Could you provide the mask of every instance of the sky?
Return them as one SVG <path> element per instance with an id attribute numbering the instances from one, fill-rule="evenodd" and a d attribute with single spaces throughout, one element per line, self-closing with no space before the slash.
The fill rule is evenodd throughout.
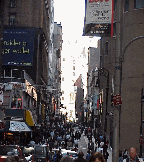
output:
<path id="1" fill-rule="evenodd" d="M 62 77 L 65 77 L 64 82 L 61 82 L 63 90 L 65 87 L 65 93 L 67 97 L 65 97 L 65 100 L 66 104 L 69 104 L 69 95 L 72 90 L 73 92 L 73 84 L 72 80 L 75 80 L 80 76 L 78 75 L 83 74 L 84 82 L 88 81 L 87 80 L 87 56 L 86 59 L 80 58 L 80 55 L 83 50 L 84 46 L 85 48 L 85 53 L 87 53 L 89 47 L 97 47 L 97 43 L 98 39 L 101 39 L 98 37 L 94 37 L 82 36 L 83 34 L 84 21 L 85 11 L 85 0 L 54 0 L 54 22 L 57 22 L 59 25 L 61 22 L 62 30 L 62 34 L 63 32 L 62 39 L 63 41 L 61 55 L 62 59 L 65 58 L 65 62 L 63 61 L 61 62 L 62 70 Z M 77 66 L 76 73 L 75 77 L 72 77 L 72 62 L 75 58 Z"/>

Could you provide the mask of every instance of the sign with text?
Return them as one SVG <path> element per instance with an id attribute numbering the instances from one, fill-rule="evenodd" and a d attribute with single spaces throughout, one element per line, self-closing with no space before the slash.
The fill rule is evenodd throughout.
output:
<path id="1" fill-rule="evenodd" d="M 14 29 L 4 29 L 3 32 L 3 41 L 2 58 L 2 65 L 10 65 L 27 66 L 32 66 L 33 62 L 34 44 L 35 31 L 34 30 L 30 30 Z"/>
<path id="2" fill-rule="evenodd" d="M 85 3 L 85 17 L 84 24 L 83 35 L 86 36 L 96 36 L 103 37 L 101 36 L 110 37 L 111 35 L 111 31 L 112 27 L 111 26 L 113 18 L 113 0 L 86 0 Z"/>
<path id="3" fill-rule="evenodd" d="M 89 23 L 98 24 L 111 24 L 112 12 L 112 0 L 87 0 L 87 4 L 86 19 L 86 24 L 91 24 Z"/>

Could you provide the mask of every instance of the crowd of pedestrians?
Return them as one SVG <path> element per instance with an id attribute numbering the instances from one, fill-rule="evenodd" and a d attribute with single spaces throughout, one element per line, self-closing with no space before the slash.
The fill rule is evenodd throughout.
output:
<path id="1" fill-rule="evenodd" d="M 64 125 L 60 125 L 58 124 L 48 128 L 47 133 L 43 134 L 46 136 L 37 139 L 35 142 L 40 145 L 45 145 L 49 146 L 49 150 L 47 152 L 47 161 L 52 162 L 107 162 L 109 156 L 108 149 L 108 141 L 104 142 L 104 138 L 103 135 L 99 134 L 95 134 L 95 130 L 94 132 L 90 127 L 84 127 L 77 124 L 71 123 L 65 123 Z M 118 162 L 143 162 L 143 160 L 137 156 L 137 152 L 135 148 L 130 148 L 129 152 L 126 148 L 123 153 L 121 152 L 119 153 L 119 157 Z M 87 154 L 84 156 L 83 150 L 82 150 L 78 152 L 79 142 L 80 141 L 82 133 L 87 139 L 88 137 L 88 144 L 86 149 L 88 149 Z M 62 152 L 63 149 L 69 150 L 77 152 L 77 156 L 74 160 L 70 155 L 67 151 L 65 157 Z M 4 161 L 7 162 L 18 161 L 22 161 L 20 158 L 14 156 L 10 156 Z M 35 159 L 31 159 L 31 162 L 35 162 Z M 94 140 L 92 140 L 92 137 L 94 137 Z M 26 159 L 24 160 L 23 158 L 23 161 L 26 161 Z"/>

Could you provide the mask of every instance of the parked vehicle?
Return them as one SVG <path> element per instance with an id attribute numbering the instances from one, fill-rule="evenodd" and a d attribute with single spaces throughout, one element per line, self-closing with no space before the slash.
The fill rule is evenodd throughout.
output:
<path id="1" fill-rule="evenodd" d="M 38 145 L 34 147 L 34 153 L 33 157 L 34 155 L 34 160 L 37 162 L 41 162 L 39 161 L 44 162 L 48 161 L 48 155 L 49 147 L 45 145 Z"/>
<path id="2" fill-rule="evenodd" d="M 0 145 L 0 162 L 2 162 L 8 157 L 13 155 L 18 156 L 21 158 L 22 158 L 22 152 L 19 146 L 17 145 Z"/>

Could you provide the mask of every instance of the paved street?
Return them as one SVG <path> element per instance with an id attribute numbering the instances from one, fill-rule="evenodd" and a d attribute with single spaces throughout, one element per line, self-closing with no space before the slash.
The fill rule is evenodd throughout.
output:
<path id="1" fill-rule="evenodd" d="M 78 152 L 81 151 L 83 151 L 84 155 L 84 158 L 86 158 L 87 152 L 88 148 L 87 150 L 88 142 L 89 142 L 87 137 L 83 134 L 82 133 L 80 140 L 78 144 Z M 109 150 L 107 150 L 109 154 L 109 156 L 107 162 L 112 162 L 112 152 L 110 148 L 107 149 Z M 94 138 L 92 138 L 92 140 L 94 143 L 94 147 L 96 147 Z"/>

